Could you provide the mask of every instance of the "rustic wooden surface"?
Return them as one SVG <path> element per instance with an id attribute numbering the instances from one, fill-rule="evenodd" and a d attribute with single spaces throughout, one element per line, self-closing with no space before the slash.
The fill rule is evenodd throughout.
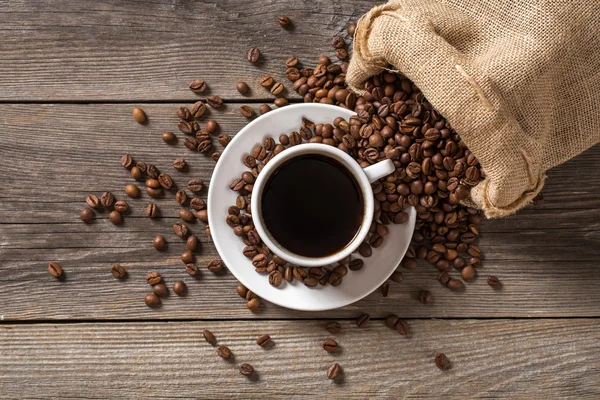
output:
<path id="1" fill-rule="evenodd" d="M 0 292 L 0 398 L 33 397 L 313 397 L 446 397 L 597 398 L 600 394 L 599 322 L 600 310 L 600 146 L 548 172 L 544 204 L 528 208 L 511 217 L 482 223 L 481 246 L 486 258 L 479 277 L 461 293 L 453 293 L 437 284 L 437 271 L 427 264 L 405 273 L 404 283 L 393 283 L 386 299 L 378 291 L 357 303 L 339 310 L 317 313 L 294 312 L 267 303 L 252 314 L 234 291 L 236 281 L 230 273 L 217 277 L 205 271 L 197 281 L 186 276 L 179 257 L 185 245 L 170 233 L 179 208 L 170 195 L 157 201 L 164 218 L 149 221 L 142 211 L 149 197 L 129 201 L 132 208 L 121 227 L 112 226 L 102 212 L 90 226 L 77 219 L 86 194 L 110 190 L 123 199 L 125 184 L 133 182 L 118 160 L 125 152 L 171 173 L 180 186 L 193 176 L 209 182 L 214 161 L 187 150 L 180 141 L 172 147 L 159 140 L 162 130 L 176 131 L 176 108 L 200 98 L 187 90 L 187 82 L 201 76 L 228 102 L 224 110 L 210 113 L 224 132 L 235 134 L 246 122 L 237 109 L 245 102 L 255 107 L 273 98 L 255 83 L 264 72 L 283 78 L 283 61 L 294 54 L 310 65 L 322 52 L 331 55 L 329 40 L 373 5 L 373 1 L 275 1 L 251 3 L 235 0 L 219 2 L 138 2 L 44 1 L 0 2 Z M 185 298 L 169 297 L 159 310 L 149 310 L 142 302 L 148 288 L 143 278 L 149 270 L 159 270 L 169 282 L 184 278 L 190 291 Z M 236 353 L 236 363 L 251 362 L 259 372 L 259 380 L 248 381 L 201 340 L 200 331 L 207 326 Z M 402 338 L 376 320 L 365 331 L 355 327 L 352 320 L 364 311 L 379 319 L 392 312 L 410 320 L 412 337 Z M 342 321 L 345 332 L 338 337 L 343 351 L 334 357 L 323 353 L 318 343 L 329 335 L 319 326 L 332 319 Z M 200 222 L 191 225 L 203 244 L 196 262 L 202 266 L 217 255 Z M 346 371 L 340 383 L 328 382 L 323 370 L 337 359 Z M 444 351 L 454 363 L 450 371 L 441 372 L 431 362 L 435 351 Z M 62 283 L 51 278 L 45 267 L 50 260 L 61 263 L 68 278 Z M 244 60 L 248 47 L 260 46 L 265 60 L 257 67 Z M 263 331 L 275 337 L 276 347 L 264 351 L 252 342 Z M 107 269 L 117 261 L 131 272 L 126 282 L 116 281 Z M 138 125 L 131 117 L 131 108 L 141 105 L 150 117 L 148 125 Z M 164 234 L 170 243 L 167 252 L 157 253 L 150 244 L 155 234 Z M 293 30 L 283 31 L 273 19 L 280 14 L 288 14 L 295 22 Z M 252 84 L 251 96 L 244 98 L 234 90 L 238 79 Z M 185 157 L 191 169 L 181 174 L 170 166 L 175 157 Z M 433 292 L 434 303 L 424 306 L 415 299 L 422 288 Z M 484 281 L 493 273 L 504 283 L 501 290 L 492 290 Z"/>

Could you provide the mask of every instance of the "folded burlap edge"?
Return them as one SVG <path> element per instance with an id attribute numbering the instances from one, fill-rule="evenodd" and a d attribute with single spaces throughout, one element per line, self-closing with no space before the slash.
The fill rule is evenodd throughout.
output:
<path id="1" fill-rule="evenodd" d="M 531 161 L 539 151 L 539 146 L 531 140 L 525 147 L 517 150 L 520 155 L 517 165 L 522 164 L 521 172 L 523 180 L 529 181 L 527 187 L 520 190 L 520 194 L 507 204 L 494 204 L 491 193 L 502 189 L 506 182 L 497 182 L 486 170 L 486 154 L 478 148 L 477 142 L 482 140 L 471 140 L 479 132 L 486 132 L 486 126 L 502 127 L 489 134 L 502 142 L 502 131 L 522 131 L 516 119 L 502 105 L 502 99 L 486 76 L 464 58 L 458 50 L 454 48 L 438 35 L 430 22 L 421 16 L 413 14 L 399 2 L 391 2 L 374 8 L 359 19 L 354 36 L 353 52 L 346 78 L 349 87 L 359 94 L 364 93 L 363 83 L 370 77 L 381 72 L 391 65 L 410 79 L 421 89 L 428 100 L 449 122 L 461 136 L 469 148 L 478 158 L 487 177 L 472 189 L 470 198 L 462 203 L 483 210 L 487 218 L 499 218 L 510 215 L 531 202 L 543 187 L 546 177 L 545 173 Z M 392 40 L 392 36 L 380 33 L 381 21 L 393 19 L 404 29 L 409 30 L 411 35 L 426 35 L 428 42 L 437 42 L 439 68 L 447 68 L 457 75 L 457 85 L 449 88 L 448 82 L 441 82 L 438 74 L 426 78 L 412 72 L 418 70 L 421 66 L 410 65 L 410 57 L 403 57 L 402 64 L 394 62 L 394 55 L 389 53 L 392 46 L 380 43 L 375 45 L 370 40 L 372 34 Z M 435 94 L 445 90 L 456 91 L 457 87 L 472 94 L 458 104 L 452 104 Z M 460 115 L 466 111 L 486 114 L 488 123 L 467 127 Z M 412 50 L 417 52 L 423 49 L 416 48 Z M 417 46 L 414 40 L 411 45 Z"/>

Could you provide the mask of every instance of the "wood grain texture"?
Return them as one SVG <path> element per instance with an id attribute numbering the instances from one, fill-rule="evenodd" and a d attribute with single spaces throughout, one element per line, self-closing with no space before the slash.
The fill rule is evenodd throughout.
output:
<path id="1" fill-rule="evenodd" d="M 78 214 L 86 194 L 112 190 L 118 198 L 124 198 L 124 185 L 133 181 L 120 165 L 120 156 L 125 153 L 169 171 L 180 186 L 191 177 L 200 177 L 209 183 L 214 161 L 186 149 L 180 140 L 175 146 L 164 145 L 159 136 L 163 130 L 176 130 L 176 104 L 144 104 L 150 123 L 144 126 L 134 123 L 130 113 L 133 104 L 37 105 L 0 105 L 2 128 L 0 132 L 0 252 L 0 314 L 5 320 L 76 319 L 157 319 L 208 318 L 212 319 L 354 317 L 364 310 L 379 318 L 393 311 L 407 317 L 471 317 L 600 316 L 600 293 L 597 288 L 600 272 L 597 263 L 600 252 L 600 147 L 594 148 L 550 172 L 544 195 L 546 200 L 543 205 L 526 209 L 511 218 L 483 222 L 481 244 L 486 260 L 479 279 L 468 285 L 464 293 L 452 293 L 436 282 L 437 270 L 425 263 L 414 271 L 405 271 L 403 284 L 392 284 L 390 297 L 384 299 L 378 291 L 361 301 L 340 310 L 315 314 L 291 311 L 267 304 L 256 314 L 249 312 L 234 291 L 236 282 L 232 275 L 215 276 L 205 271 L 200 279 L 192 280 L 185 273 L 179 257 L 185 246 L 171 232 L 179 207 L 171 195 L 157 201 L 165 218 L 150 220 L 143 215 L 143 208 L 150 198 L 128 199 L 133 209 L 121 227 L 112 226 L 102 212 L 91 226 L 79 221 Z M 143 278 L 150 270 L 159 270 L 171 284 L 175 279 L 187 279 L 191 294 L 183 299 L 170 297 L 159 310 L 149 310 L 141 301 L 148 288 Z M 237 112 L 240 104 L 230 105 L 224 111 L 212 113 L 224 132 L 235 134 L 247 121 Z M 189 225 L 203 243 L 196 263 L 203 267 L 218 254 L 205 234 L 202 222 Z M 61 262 L 68 276 L 65 282 L 54 281 L 45 270 L 49 261 Z M 126 282 L 116 281 L 108 271 L 111 263 L 121 262 L 131 273 Z M 170 243 L 169 251 L 160 254 L 150 246 L 155 234 L 164 234 Z M 185 157 L 190 165 L 189 172 L 179 173 L 170 166 L 175 157 Z M 421 289 L 429 289 L 434 295 L 435 303 L 425 306 L 416 301 Z M 498 276 L 504 284 L 502 290 L 494 291 L 484 281 L 491 274 Z"/>
<path id="2" fill-rule="evenodd" d="M 382 321 L 373 321 L 364 329 L 357 328 L 352 321 L 342 321 L 342 332 L 334 336 L 340 345 L 337 353 L 327 354 L 321 347 L 323 340 L 333 336 L 322 328 L 326 321 L 227 322 L 159 323 L 133 323 L 0 325 L 0 394 L 2 398 L 171 398 L 175 397 L 218 398 L 365 398 L 525 398 L 529 399 L 552 398 L 598 398 L 600 394 L 600 320 L 571 319 L 522 321 L 507 320 L 479 321 L 410 320 L 410 337 L 403 337 L 384 326 Z M 219 345 L 228 345 L 235 357 L 231 363 L 217 357 L 214 348 L 203 340 L 201 331 L 208 328 L 215 334 Z M 434 355 L 439 352 L 445 353 L 452 363 L 451 369 L 442 372 L 434 365 Z M 326 379 L 326 369 L 335 362 L 342 366 L 343 373 L 335 382 Z M 244 377 L 237 370 L 240 363 L 251 363 L 257 372 L 253 380 Z M 272 335 L 272 347 L 261 349 L 254 340 L 263 332 Z"/>
<path id="3" fill-rule="evenodd" d="M 269 74 L 283 81 L 286 58 L 295 55 L 309 65 L 314 64 L 321 53 L 334 57 L 330 43 L 333 36 L 345 32 L 346 26 L 375 5 L 373 0 L 348 1 L 336 0 L 299 0 L 247 2 L 243 0 L 191 1 L 118 1 L 69 0 L 58 3 L 36 0 L 25 1 L 0 1 L 0 101 L 126 100 L 130 101 L 192 99 L 196 96 L 186 87 L 189 82 L 199 77 L 206 80 L 212 93 L 227 99 L 241 99 L 235 88 L 236 81 L 243 80 L 250 84 L 252 97 L 272 98 L 257 82 L 260 75 Z M 253 65 L 246 60 L 246 54 L 251 47 L 259 47 L 263 56 L 259 64 Z M 277 15 L 286 14 L 293 20 L 293 28 L 285 31 L 277 24 Z"/>

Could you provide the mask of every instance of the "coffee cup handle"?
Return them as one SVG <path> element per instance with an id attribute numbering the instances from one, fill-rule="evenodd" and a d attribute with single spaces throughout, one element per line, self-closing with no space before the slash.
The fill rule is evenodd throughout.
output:
<path id="1" fill-rule="evenodd" d="M 363 170 L 367 177 L 370 183 L 372 183 L 379 179 L 380 179 L 394 172 L 395 171 L 395 167 L 394 163 L 390 159 L 386 159 L 363 169 Z"/>

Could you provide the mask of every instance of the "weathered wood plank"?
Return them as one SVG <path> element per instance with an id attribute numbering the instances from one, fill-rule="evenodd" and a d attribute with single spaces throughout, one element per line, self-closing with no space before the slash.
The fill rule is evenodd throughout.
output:
<path id="1" fill-rule="evenodd" d="M 212 93 L 228 99 L 240 99 L 234 84 L 240 80 L 248 81 L 252 97 L 272 98 L 257 82 L 260 75 L 269 74 L 283 80 L 286 59 L 294 54 L 311 66 L 322 53 L 334 56 L 330 43 L 334 35 L 343 33 L 350 22 L 356 20 L 373 6 L 373 1 L 289 0 L 250 3 L 242 0 L 191 2 L 156 1 L 143 3 L 115 1 L 98 2 L 74 0 L 62 1 L 60 5 L 37 0 L 0 2 L 0 40 L 2 51 L 0 62 L 0 100 L 14 101 L 29 100 L 53 101 L 60 100 L 153 100 L 192 99 L 196 96 L 186 87 L 191 80 L 202 77 L 209 83 Z M 263 55 L 261 63 L 253 66 L 246 59 L 247 51 L 254 46 L 259 47 Z M 277 15 L 286 14 L 294 21 L 293 29 L 285 30 L 277 24 Z"/>
<path id="2" fill-rule="evenodd" d="M 172 147 L 161 142 L 160 132 L 175 129 L 177 104 L 149 104 L 144 106 L 150 118 L 148 126 L 139 126 L 130 116 L 131 104 L 62 105 L 0 105 L 2 128 L 0 132 L 0 271 L 0 315 L 9 320 L 23 319 L 224 318 L 308 318 L 309 314 L 289 311 L 268 304 L 256 315 L 246 311 L 243 303 L 234 292 L 235 280 L 230 274 L 216 278 L 206 271 L 197 283 L 188 279 L 191 294 L 185 299 L 169 299 L 161 310 L 148 310 L 141 301 L 148 288 L 143 279 L 148 270 L 160 270 L 170 282 L 187 277 L 179 260 L 184 245 L 170 232 L 179 207 L 171 195 L 157 201 L 165 218 L 151 221 L 143 216 L 143 208 L 150 198 L 128 199 L 133 209 L 121 227 L 112 226 L 100 212 L 95 223 L 87 226 L 77 219 L 86 194 L 111 190 L 119 197 L 124 197 L 123 186 L 133 181 L 119 163 L 121 154 L 128 152 L 169 172 L 181 186 L 192 176 L 199 176 L 209 183 L 214 161 L 189 151 L 180 143 Z M 436 282 L 437 271 L 427 264 L 405 273 L 406 279 L 401 285 L 393 284 L 390 298 L 384 299 L 379 292 L 348 308 L 319 315 L 352 317 L 364 309 L 380 317 L 393 310 L 408 317 L 563 316 L 600 316 L 600 295 L 595 284 L 600 278 L 597 260 L 600 255 L 600 212 L 596 207 L 600 200 L 600 148 L 596 147 L 550 172 L 544 192 L 547 201 L 504 220 L 484 221 L 481 244 L 486 258 L 481 278 L 468 286 L 465 293 L 450 293 Z M 212 115 L 220 124 L 224 132 L 235 133 L 247 122 L 237 111 L 239 104 Z M 203 244 L 197 263 L 204 265 L 217 254 L 205 234 L 202 222 L 190 225 Z M 45 268 L 48 261 L 58 261 L 65 267 L 69 279 L 63 283 L 52 280 Z M 116 282 L 107 269 L 114 262 L 124 263 L 132 274 L 128 282 Z M 168 251 L 159 254 L 150 246 L 155 234 L 164 234 L 171 243 Z M 420 289 L 430 289 L 436 298 L 433 305 L 423 306 L 415 300 Z M 188 173 L 179 173 L 170 166 L 175 157 L 185 157 L 191 166 Z M 496 292 L 484 283 L 488 274 L 498 275 L 505 285 L 502 291 Z"/>
<path id="3" fill-rule="evenodd" d="M 215 398 L 286 398 L 299 395 L 308 398 L 577 398 L 597 398 L 600 394 L 600 321 L 596 319 L 569 319 L 565 320 L 461 320 L 410 320 L 411 337 L 403 337 L 383 325 L 382 321 L 373 321 L 364 329 L 357 328 L 352 321 L 342 321 L 342 332 L 335 337 L 339 343 L 338 353 L 328 354 L 321 347 L 322 341 L 331 335 L 323 329 L 324 321 L 143 323 L 0 325 L 0 394 L 2 398 L 126 397 L 163 398 L 182 397 Z M 202 339 L 201 330 L 211 329 L 221 344 L 229 346 L 236 358 L 227 363 L 215 354 L 215 349 Z M 432 361 L 437 352 L 444 352 L 452 362 L 451 369 L 441 372 Z M 343 367 L 343 374 L 335 382 L 326 379 L 326 370 L 335 361 Z M 236 370 L 241 363 L 251 363 L 257 374 L 250 381 Z M 274 347 L 265 349 L 255 343 L 257 335 L 271 333 Z"/>

